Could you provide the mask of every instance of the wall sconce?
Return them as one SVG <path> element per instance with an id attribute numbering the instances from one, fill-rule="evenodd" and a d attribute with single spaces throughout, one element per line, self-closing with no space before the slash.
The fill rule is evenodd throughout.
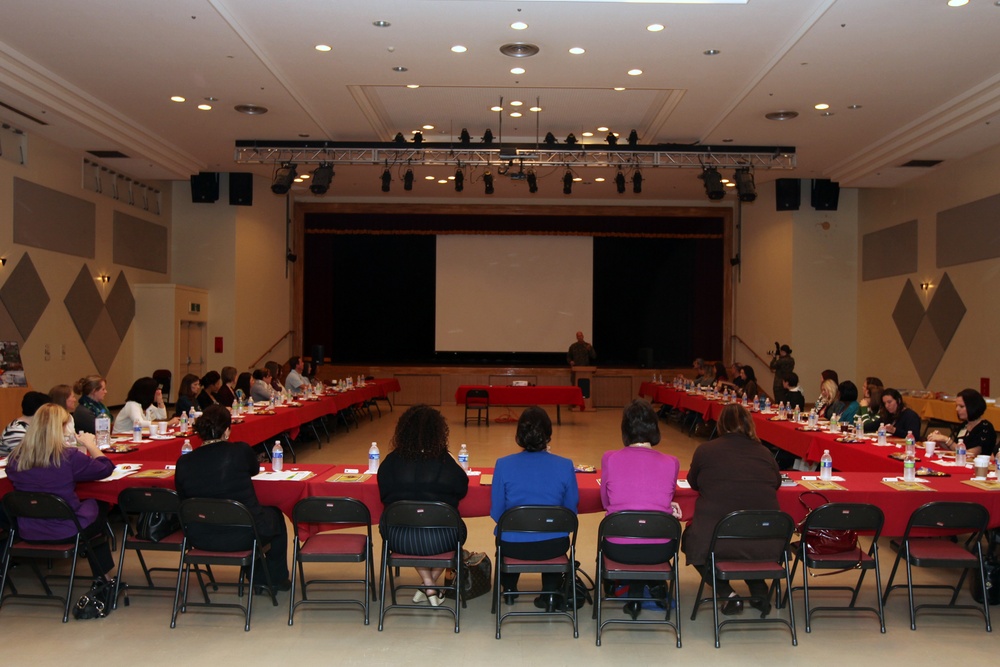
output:
<path id="1" fill-rule="evenodd" d="M 8 260 L 4 257 L 0 257 L 0 267 L 6 266 Z"/>
<path id="2" fill-rule="evenodd" d="M 924 281 L 926 282 L 921 282 L 920 285 L 921 289 L 925 292 L 927 292 L 934 287 L 934 284 L 928 281 Z"/>
<path id="3" fill-rule="evenodd" d="M 106 284 L 110 282 L 110 276 L 106 274 L 101 274 L 97 276 L 97 281 L 103 284 Z"/>

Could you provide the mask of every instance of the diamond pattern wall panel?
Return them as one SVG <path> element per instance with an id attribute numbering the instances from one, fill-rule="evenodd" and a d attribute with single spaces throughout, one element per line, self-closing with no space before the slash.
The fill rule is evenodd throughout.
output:
<path id="1" fill-rule="evenodd" d="M 927 387 L 955 334 L 966 311 L 966 307 L 949 276 L 945 272 L 927 308 L 925 310 L 911 281 L 907 280 L 900 295 L 893 313 L 894 322 L 923 385 Z"/>
<path id="2" fill-rule="evenodd" d="M 99 373 L 106 375 L 135 316 L 135 301 L 124 273 L 120 272 L 105 302 L 90 269 L 84 265 L 66 296 L 64 303 Z"/>
<path id="3" fill-rule="evenodd" d="M 927 316 L 943 346 L 947 348 L 966 312 L 966 308 L 953 283 L 948 275 L 944 274 L 927 309 Z"/>
<path id="4" fill-rule="evenodd" d="M 65 305 L 82 339 L 87 340 L 98 317 L 104 308 L 104 304 L 94 278 L 85 264 L 80 271 L 64 300 Z"/>
<path id="5" fill-rule="evenodd" d="M 925 314 L 925 309 L 911 281 L 907 279 L 893 312 L 893 319 L 906 347 L 908 348 L 916 333 Z"/>
<path id="6" fill-rule="evenodd" d="M 0 291 L 0 297 L 12 321 L 23 340 L 27 340 L 50 300 L 43 283 L 29 256 L 25 254 L 12 271 Z"/>
<path id="7" fill-rule="evenodd" d="M 119 338 L 123 339 L 135 316 L 135 300 L 132 294 L 124 272 L 120 272 L 106 301 L 105 306 L 117 333 Z"/>

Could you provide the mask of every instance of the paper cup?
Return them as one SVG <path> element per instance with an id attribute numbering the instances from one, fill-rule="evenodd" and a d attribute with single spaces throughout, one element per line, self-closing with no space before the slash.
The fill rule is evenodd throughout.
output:
<path id="1" fill-rule="evenodd" d="M 925 441 L 924 444 L 925 450 L 925 454 L 927 458 L 934 456 L 935 451 L 936 447 L 936 443 L 933 441 Z"/>

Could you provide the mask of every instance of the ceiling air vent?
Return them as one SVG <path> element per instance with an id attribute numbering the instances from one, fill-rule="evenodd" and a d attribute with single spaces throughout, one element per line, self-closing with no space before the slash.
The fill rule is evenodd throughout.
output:
<path id="1" fill-rule="evenodd" d="M 913 159 L 899 166 L 904 167 L 927 168 L 933 167 L 941 163 L 944 160 L 927 160 Z"/>
<path id="2" fill-rule="evenodd" d="M 101 158 L 128 158 L 129 156 L 119 151 L 115 150 L 89 150 L 88 153 L 96 157 Z"/>

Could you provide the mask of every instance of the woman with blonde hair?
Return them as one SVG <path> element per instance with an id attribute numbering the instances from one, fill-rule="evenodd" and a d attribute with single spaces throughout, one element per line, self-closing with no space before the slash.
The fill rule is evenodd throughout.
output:
<path id="1" fill-rule="evenodd" d="M 77 482 L 98 480 L 111 476 L 115 466 L 98 448 L 93 434 L 68 432 L 71 423 L 69 413 L 60 405 L 48 404 L 38 409 L 23 441 L 8 457 L 7 474 L 16 491 L 51 493 L 61 497 L 75 513 L 82 529 L 82 539 L 87 545 L 87 556 L 94 578 L 104 578 L 115 567 L 108 541 L 99 538 L 103 537 L 108 506 L 93 499 L 80 500 L 74 491 Z M 18 535 L 27 542 L 46 543 L 61 543 L 72 539 L 76 528 L 61 520 L 33 519 L 21 519 L 18 523 Z"/>

